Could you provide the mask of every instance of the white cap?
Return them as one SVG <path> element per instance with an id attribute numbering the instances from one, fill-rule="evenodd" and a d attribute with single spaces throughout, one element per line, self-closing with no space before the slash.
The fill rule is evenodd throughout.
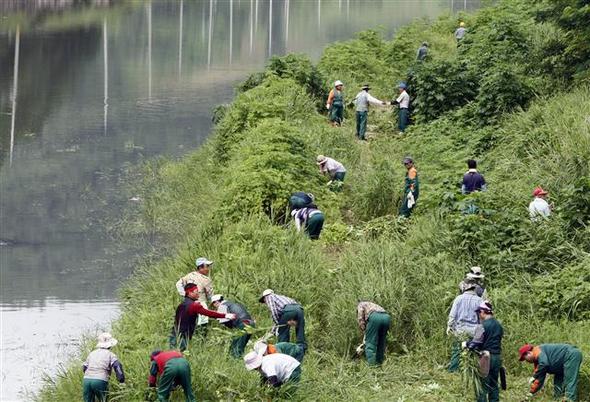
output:
<path id="1" fill-rule="evenodd" d="M 472 266 L 469 273 L 467 273 L 466 277 L 472 279 L 482 279 L 486 276 L 482 273 L 481 267 L 477 266 Z"/>
<path id="2" fill-rule="evenodd" d="M 247 369 L 248 370 L 253 370 L 261 366 L 262 362 L 262 356 L 253 350 L 252 352 L 250 352 L 244 356 L 244 362 Z"/>
<path id="3" fill-rule="evenodd" d="M 318 164 L 322 164 L 327 161 L 327 157 L 323 155 L 318 155 L 316 159 L 317 163 Z"/>
<path id="4" fill-rule="evenodd" d="M 274 293 L 275 292 L 271 289 L 268 289 L 264 290 L 259 300 L 259 302 L 264 303 L 264 298 L 269 295 Z"/>
<path id="5" fill-rule="evenodd" d="M 200 257 L 196 259 L 196 266 L 199 267 L 202 265 L 212 265 L 213 263 L 213 261 L 211 261 L 204 257 Z"/>
<path id="6" fill-rule="evenodd" d="M 336 80 L 334 84 L 334 87 L 336 87 L 340 85 L 343 85 L 342 81 L 338 80 Z"/>
<path id="7" fill-rule="evenodd" d="M 98 348 L 103 348 L 107 349 L 115 346 L 118 342 L 110 333 L 105 332 L 100 334 L 97 339 L 98 340 L 97 345 Z"/>
<path id="8" fill-rule="evenodd" d="M 223 295 L 219 294 L 216 294 L 211 297 L 211 302 L 223 301 Z"/>
<path id="9" fill-rule="evenodd" d="M 254 345 L 253 351 L 262 356 L 266 353 L 267 349 L 268 346 L 266 342 L 262 341 L 257 341 Z"/>

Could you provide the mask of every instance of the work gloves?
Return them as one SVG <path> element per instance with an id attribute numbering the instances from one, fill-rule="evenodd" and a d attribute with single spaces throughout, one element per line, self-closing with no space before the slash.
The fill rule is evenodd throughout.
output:
<path id="1" fill-rule="evenodd" d="M 359 345 L 356 349 L 356 354 L 357 356 L 361 356 L 364 352 L 365 348 L 365 344 L 363 341 L 363 343 Z"/>
<path id="2" fill-rule="evenodd" d="M 237 315 L 233 313 L 226 313 L 225 316 L 226 319 L 231 320 L 235 320 L 237 317 Z"/>

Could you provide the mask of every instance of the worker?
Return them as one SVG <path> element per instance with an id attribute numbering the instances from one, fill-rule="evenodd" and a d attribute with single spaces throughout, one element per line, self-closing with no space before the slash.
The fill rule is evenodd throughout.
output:
<path id="1" fill-rule="evenodd" d="M 294 358 L 300 362 L 302 362 L 304 355 L 304 351 L 302 345 L 290 342 L 279 342 L 275 344 L 271 344 L 264 341 L 257 341 L 254 346 L 254 351 L 263 356 L 268 354 L 279 353 L 285 354 L 290 356 Z"/>
<path id="2" fill-rule="evenodd" d="M 192 283 L 188 283 L 185 287 L 185 297 L 182 303 L 179 304 L 176 310 L 174 326 L 170 336 L 170 347 L 175 348 L 178 342 L 179 349 L 182 351 L 186 349 L 190 340 L 191 340 L 195 331 L 197 320 L 199 315 L 205 315 L 212 318 L 222 318 L 234 320 L 238 317 L 233 313 L 221 313 L 204 308 L 198 300 L 200 290 L 196 284 Z"/>
<path id="3" fill-rule="evenodd" d="M 331 181 L 338 181 L 343 182 L 346 172 L 346 170 L 343 164 L 329 157 L 322 155 L 317 155 L 317 163 L 319 167 L 321 173 L 325 175 L 329 175 Z"/>
<path id="4" fill-rule="evenodd" d="M 475 329 L 479 322 L 476 309 L 485 301 L 475 293 L 476 283 L 467 283 L 465 287 L 465 291 L 454 299 L 448 318 L 447 330 L 446 331 L 447 335 L 451 335 L 455 337 L 452 343 L 451 358 L 448 368 L 448 372 L 456 372 L 459 368 L 461 347 L 460 343 L 460 339 L 466 336 L 473 339 Z"/>
<path id="5" fill-rule="evenodd" d="M 311 240 L 315 240 L 319 239 L 323 226 L 325 217 L 324 215 L 313 202 L 304 208 L 295 208 L 290 212 L 294 219 L 297 231 L 299 232 L 303 229 L 306 234 Z"/>
<path id="6" fill-rule="evenodd" d="M 180 385 L 184 392 L 186 402 L 197 402 L 193 394 L 191 386 L 191 374 L 190 365 L 181 352 L 175 350 L 165 351 L 157 350 L 151 353 L 150 359 L 151 363 L 150 367 L 148 383 L 150 387 L 157 387 L 158 399 L 161 402 L 169 402 L 170 394 L 176 385 Z M 159 383 L 156 382 L 159 375 Z"/>
<path id="7" fill-rule="evenodd" d="M 547 191 L 540 187 L 536 187 L 533 192 L 534 199 L 529 205 L 529 211 L 530 217 L 532 221 L 538 221 L 541 217 L 541 219 L 550 217 L 551 212 L 551 208 L 549 204 L 546 200 L 548 193 Z"/>
<path id="8" fill-rule="evenodd" d="M 356 106 L 356 134 L 359 139 L 366 142 L 366 136 L 365 138 L 367 123 L 367 119 L 369 107 L 369 104 L 380 105 L 385 106 L 387 103 L 376 98 L 375 98 L 369 94 L 370 87 L 368 84 L 364 84 L 361 88 L 361 90 L 356 96 L 353 101 Z"/>
<path id="9" fill-rule="evenodd" d="M 307 193 L 299 191 L 300 192 L 295 192 L 291 195 L 289 200 L 289 204 L 291 211 L 294 209 L 298 209 L 307 207 L 313 204 L 315 199 L 314 195 L 311 193 Z"/>
<path id="10" fill-rule="evenodd" d="M 576 401 L 580 367 L 582 362 L 582 353 L 577 347 L 567 344 L 543 344 L 536 346 L 526 344 L 519 349 L 520 361 L 526 360 L 529 363 L 534 364 L 534 370 L 529 393 L 526 399 L 531 399 L 543 386 L 547 374 L 553 374 L 554 394 L 554 398 L 561 398 L 565 395 L 565 400 L 570 401 Z"/>
<path id="11" fill-rule="evenodd" d="M 458 42 L 460 42 L 464 37 L 467 31 L 465 27 L 465 23 L 464 22 L 460 22 L 459 26 L 456 30 L 454 34 L 457 41 Z"/>
<path id="12" fill-rule="evenodd" d="M 417 61 L 423 61 L 426 59 L 428 52 L 428 44 L 427 42 L 423 42 L 421 46 L 418 48 L 417 53 Z"/>
<path id="13" fill-rule="evenodd" d="M 294 321 L 295 323 L 296 343 L 302 347 L 304 354 L 307 349 L 307 345 L 305 337 L 305 326 L 304 311 L 300 303 L 286 296 L 277 294 L 271 289 L 265 289 L 259 300 L 260 303 L 266 304 L 270 311 L 275 328 L 278 333 L 278 342 L 290 342 L 290 331 L 291 325 L 287 322 Z"/>
<path id="14" fill-rule="evenodd" d="M 477 266 L 472 266 L 470 270 L 466 275 L 464 279 L 459 283 L 459 289 L 462 294 L 468 286 L 468 284 L 475 284 L 475 293 L 485 301 L 489 301 L 487 291 L 484 282 L 485 275 L 483 273 L 481 267 Z"/>
<path id="15" fill-rule="evenodd" d="M 406 128 L 409 124 L 409 111 L 410 97 L 406 90 L 408 86 L 403 81 L 398 85 L 399 95 L 396 99 L 391 102 L 392 105 L 395 104 L 398 106 L 398 122 L 399 134 L 403 134 Z"/>
<path id="16" fill-rule="evenodd" d="M 414 162 L 412 158 L 408 156 L 403 159 L 403 164 L 407 170 L 405 178 L 404 195 L 402 201 L 402 205 L 399 213 L 401 217 L 409 218 L 414 208 L 419 196 L 419 183 L 417 171 L 414 165 Z"/>
<path id="17" fill-rule="evenodd" d="M 477 307 L 476 312 L 479 317 L 479 324 L 476 326 L 473 339 L 465 344 L 467 348 L 483 352 L 487 351 L 490 355 L 490 365 L 488 375 L 482 380 L 482 391 L 478 397 L 477 402 L 499 402 L 499 378 L 502 365 L 501 350 L 501 346 L 503 335 L 503 327 L 496 319 L 494 315 L 492 306 L 489 302 L 484 302 Z"/>
<path id="18" fill-rule="evenodd" d="M 179 294 L 184 297 L 185 293 L 184 286 L 189 283 L 197 284 L 199 292 L 198 300 L 204 308 L 208 308 L 208 304 L 211 300 L 213 293 L 213 282 L 209 276 L 210 270 L 213 266 L 213 262 L 204 257 L 200 257 L 196 259 L 196 270 L 179 279 L 176 284 L 176 287 Z M 196 332 L 204 337 L 207 332 L 208 317 L 204 315 L 199 315 L 196 328 Z"/>
<path id="19" fill-rule="evenodd" d="M 110 333 L 101 333 L 98 337 L 98 341 L 95 349 L 89 354 L 82 367 L 84 373 L 83 378 L 83 398 L 85 402 L 95 402 L 96 399 L 102 402 L 107 401 L 108 391 L 108 383 L 111 372 L 113 370 L 119 383 L 125 383 L 125 377 L 123 367 L 118 358 L 110 349 L 116 345 L 118 341 L 112 337 Z"/>
<path id="20" fill-rule="evenodd" d="M 472 159 L 467 160 L 468 170 L 465 174 L 464 173 L 461 190 L 462 194 L 469 194 L 476 191 L 486 191 L 486 184 L 484 176 L 480 174 L 477 170 L 477 162 Z"/>
<path id="21" fill-rule="evenodd" d="M 301 375 L 301 363 L 294 358 L 288 355 L 280 353 L 268 354 L 263 356 L 254 351 L 244 355 L 244 360 L 247 370 L 259 370 L 263 381 L 267 385 L 273 387 L 279 387 L 288 383 L 298 383 Z"/>
<path id="22" fill-rule="evenodd" d="M 357 318 L 360 330 L 363 334 L 363 343 L 360 348 L 359 351 L 364 347 L 365 355 L 369 365 L 379 365 L 383 363 L 385 357 L 386 337 L 391 324 L 391 316 L 379 305 L 369 301 L 360 301 L 357 306 Z"/>
<path id="23" fill-rule="evenodd" d="M 224 299 L 223 295 L 217 294 L 212 296 L 212 305 L 216 308 L 218 313 L 232 313 L 236 315 L 236 320 L 230 320 L 226 318 L 218 319 L 222 324 L 229 328 L 243 331 L 246 325 L 251 327 L 255 327 L 255 322 L 247 310 L 244 305 Z M 251 336 L 248 332 L 244 334 L 233 338 L 230 347 L 230 355 L 236 358 L 240 358 L 244 353 L 245 348 Z"/>
<path id="24" fill-rule="evenodd" d="M 343 84 L 340 80 L 336 80 L 334 84 L 334 88 L 330 91 L 327 102 L 326 107 L 329 111 L 329 117 L 331 122 L 333 126 L 341 126 L 343 119 L 344 105 Z"/>

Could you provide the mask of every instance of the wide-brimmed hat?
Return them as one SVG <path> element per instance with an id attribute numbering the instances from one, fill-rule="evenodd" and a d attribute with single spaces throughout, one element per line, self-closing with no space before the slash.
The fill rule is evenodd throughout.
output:
<path id="1" fill-rule="evenodd" d="M 211 266 L 213 263 L 213 261 L 211 261 L 204 257 L 201 257 L 197 258 L 195 263 L 197 267 L 199 267 L 203 265 L 206 265 Z"/>
<path id="2" fill-rule="evenodd" d="M 476 313 L 483 311 L 487 313 L 493 314 L 493 310 L 492 306 L 490 302 L 482 302 L 475 310 Z"/>
<path id="3" fill-rule="evenodd" d="M 113 338 L 111 334 L 107 332 L 99 334 L 96 340 L 98 340 L 97 345 L 98 348 L 103 348 L 107 349 L 115 346 L 118 342 L 115 338 Z"/>
<path id="4" fill-rule="evenodd" d="M 533 346 L 529 344 L 524 344 L 519 350 L 519 356 L 520 354 L 519 360 L 522 361 L 525 359 L 525 354 L 533 350 Z"/>
<path id="5" fill-rule="evenodd" d="M 543 189 L 543 188 L 539 186 L 540 187 L 536 187 L 533 192 L 533 196 L 536 197 L 541 195 L 545 195 L 549 193 Z"/>
<path id="6" fill-rule="evenodd" d="M 224 300 L 224 299 L 223 295 L 219 294 L 216 294 L 211 297 L 211 302 L 220 302 Z"/>
<path id="7" fill-rule="evenodd" d="M 411 157 L 407 156 L 402 160 L 402 164 L 413 163 L 413 159 Z"/>
<path id="8" fill-rule="evenodd" d="M 482 279 L 486 276 L 482 273 L 481 267 L 477 266 L 473 266 L 475 267 L 471 267 L 470 272 L 469 271 L 466 275 L 467 278 L 474 279 Z"/>
<path id="9" fill-rule="evenodd" d="M 244 362 L 247 370 L 253 370 L 261 366 L 262 362 L 262 356 L 255 351 L 251 351 L 253 352 L 250 352 L 244 356 Z"/>
<path id="10" fill-rule="evenodd" d="M 361 88 L 363 90 L 370 90 L 370 88 L 369 84 L 363 84 Z"/>
<path id="11" fill-rule="evenodd" d="M 274 293 L 275 292 L 271 289 L 267 289 L 265 290 L 264 290 L 259 300 L 260 303 L 264 303 L 265 301 L 265 297 L 269 295 Z"/>
<path id="12" fill-rule="evenodd" d="M 336 80 L 334 84 L 334 87 L 341 86 L 343 86 L 343 82 L 339 80 Z"/>
<path id="13" fill-rule="evenodd" d="M 254 345 L 253 349 L 254 351 L 255 352 L 261 356 L 262 356 L 266 353 L 268 345 L 266 342 L 262 341 L 257 341 Z"/>
<path id="14" fill-rule="evenodd" d="M 327 161 L 327 157 L 323 155 L 318 155 L 316 159 L 318 165 L 320 165 L 326 162 Z"/>

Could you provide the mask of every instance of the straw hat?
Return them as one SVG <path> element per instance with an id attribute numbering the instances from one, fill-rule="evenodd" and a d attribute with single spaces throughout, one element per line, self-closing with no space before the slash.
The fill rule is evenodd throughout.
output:
<path id="1" fill-rule="evenodd" d="M 250 352 L 244 356 L 244 362 L 247 370 L 252 370 L 256 369 L 261 366 L 262 362 L 262 356 L 255 351 L 251 352 Z"/>
<path id="2" fill-rule="evenodd" d="M 264 303 L 265 301 L 265 297 L 269 295 L 274 293 L 275 292 L 271 289 L 267 289 L 265 290 L 264 290 L 259 300 L 260 303 Z"/>
<path id="3" fill-rule="evenodd" d="M 483 279 L 485 276 L 479 266 L 473 266 L 475 267 L 471 267 L 470 272 L 466 274 L 466 277 L 470 279 Z"/>
<path id="4" fill-rule="evenodd" d="M 101 348 L 108 349 L 115 346 L 118 342 L 110 333 L 105 332 L 100 334 L 97 339 L 98 340 L 97 345 L 98 348 Z"/>
<path id="5" fill-rule="evenodd" d="M 326 162 L 327 161 L 327 157 L 323 155 L 318 155 L 316 159 L 318 165 L 320 165 Z"/>

